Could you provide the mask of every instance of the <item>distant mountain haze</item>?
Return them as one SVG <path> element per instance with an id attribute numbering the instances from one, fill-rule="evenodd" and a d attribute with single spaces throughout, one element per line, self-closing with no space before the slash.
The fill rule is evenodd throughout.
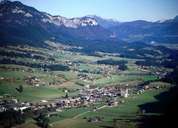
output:
<path id="1" fill-rule="evenodd" d="M 67 18 L 58 15 L 54 16 L 45 12 L 38 11 L 37 9 L 25 5 L 20 2 L 16 1 L 12 2 L 7 0 L 0 3 L 0 44 L 16 44 L 20 43 L 25 44 L 30 44 L 38 46 L 42 46 L 47 44 L 42 43 L 46 40 L 52 40 L 58 42 L 66 43 L 75 45 L 83 45 L 88 44 L 85 42 L 90 42 L 94 41 L 101 42 L 130 42 L 137 41 L 149 43 L 149 42 L 168 43 L 178 43 L 178 20 L 177 15 L 174 19 L 164 20 L 166 21 L 151 22 L 140 20 L 129 22 L 121 22 L 110 19 L 105 19 L 98 16 L 92 15 L 88 15 L 83 17 L 77 18 Z"/>

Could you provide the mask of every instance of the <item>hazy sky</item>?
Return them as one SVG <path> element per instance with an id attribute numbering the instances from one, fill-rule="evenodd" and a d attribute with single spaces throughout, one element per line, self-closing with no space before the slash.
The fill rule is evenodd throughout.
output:
<path id="1" fill-rule="evenodd" d="M 152 21 L 161 20 L 165 19 L 172 18 L 176 15 L 178 15 L 178 0 L 18 0 L 26 4 L 32 6 L 41 11 L 44 11 L 49 13 L 53 15 L 59 15 L 67 17 L 79 17 L 91 14 L 93 15 L 93 14 L 106 18 L 111 18 L 116 19 L 120 21 L 129 21 L 133 20 L 142 19 Z"/>

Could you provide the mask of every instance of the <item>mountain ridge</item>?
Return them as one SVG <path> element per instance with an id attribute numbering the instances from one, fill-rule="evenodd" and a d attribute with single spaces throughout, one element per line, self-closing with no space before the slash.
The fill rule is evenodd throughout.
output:
<path id="1" fill-rule="evenodd" d="M 7 0 L 1 1 L 0 8 L 0 36 L 1 34 L 0 41 L 2 43 L 20 43 L 18 42 L 36 45 L 44 45 L 44 40 L 52 40 L 58 42 L 66 43 L 73 42 L 81 42 L 77 44 L 88 42 L 96 41 L 105 42 L 112 42 L 110 41 L 119 42 L 131 42 L 135 41 L 144 42 L 152 42 L 152 41 L 164 43 L 169 42 L 178 43 L 178 30 L 175 28 L 178 28 L 178 23 L 177 16 L 173 19 L 166 20 L 162 22 L 151 22 L 143 20 L 138 20 L 127 22 L 120 22 L 115 20 L 109 19 L 105 19 L 95 15 L 87 15 L 82 17 L 72 18 L 68 18 L 58 15 L 54 16 L 48 13 L 39 11 L 32 7 L 27 6 L 17 1 L 12 2 Z"/>

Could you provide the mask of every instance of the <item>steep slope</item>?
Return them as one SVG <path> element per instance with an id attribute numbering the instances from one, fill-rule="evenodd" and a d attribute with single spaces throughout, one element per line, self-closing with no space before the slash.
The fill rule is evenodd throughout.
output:
<path id="1" fill-rule="evenodd" d="M 86 17 L 78 18 L 74 18 L 68 19 L 64 17 L 60 16 L 53 16 L 49 14 L 42 12 L 39 11 L 31 7 L 22 4 L 22 3 L 16 1 L 14 2 L 6 1 L 0 3 L 0 35 L 0 40 L 1 44 L 4 43 L 24 43 L 36 45 L 43 45 L 43 41 L 47 40 L 56 39 L 54 40 L 65 42 L 65 41 L 82 40 L 103 40 L 110 38 L 111 32 L 110 32 L 99 25 L 98 25 L 97 21 L 93 18 Z"/>
<path id="2" fill-rule="evenodd" d="M 26 6 L 21 3 L 16 1 L 14 2 L 7 1 L 5 2 L 0 4 L 0 36 L 1 34 L 0 39 L 1 43 L 25 43 L 37 45 L 42 45 L 42 41 L 47 39 L 50 37 L 50 33 L 46 30 L 48 30 L 48 25 L 40 21 L 40 19 L 46 16 L 44 15 L 35 9 L 31 7 Z"/>

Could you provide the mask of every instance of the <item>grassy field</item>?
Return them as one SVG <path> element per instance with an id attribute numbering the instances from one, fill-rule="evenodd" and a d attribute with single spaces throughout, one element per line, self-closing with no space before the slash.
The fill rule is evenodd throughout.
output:
<path id="1" fill-rule="evenodd" d="M 47 86 L 33 87 L 25 85 L 23 87 L 23 91 L 24 92 L 20 93 L 15 89 L 19 87 L 19 85 L 17 84 L 12 84 L 14 83 L 9 84 L 5 83 L 1 83 L 0 88 L 0 95 L 7 95 L 7 94 L 15 98 L 15 97 L 21 101 L 32 101 L 30 102 L 38 101 L 46 99 L 46 100 L 48 99 L 55 98 L 59 97 L 64 96 L 64 92 L 62 90 L 48 87 Z"/>
<path id="2" fill-rule="evenodd" d="M 145 81 L 156 80 L 157 78 L 156 76 L 152 75 L 126 75 L 122 74 L 124 75 L 113 75 L 107 78 L 108 77 L 104 77 L 96 80 L 95 83 L 95 84 L 99 86 L 103 86 L 105 85 L 107 86 L 109 84 L 119 84 L 119 83 L 127 81 L 127 82 L 132 81 L 137 81 L 135 80 L 141 81 Z"/>

